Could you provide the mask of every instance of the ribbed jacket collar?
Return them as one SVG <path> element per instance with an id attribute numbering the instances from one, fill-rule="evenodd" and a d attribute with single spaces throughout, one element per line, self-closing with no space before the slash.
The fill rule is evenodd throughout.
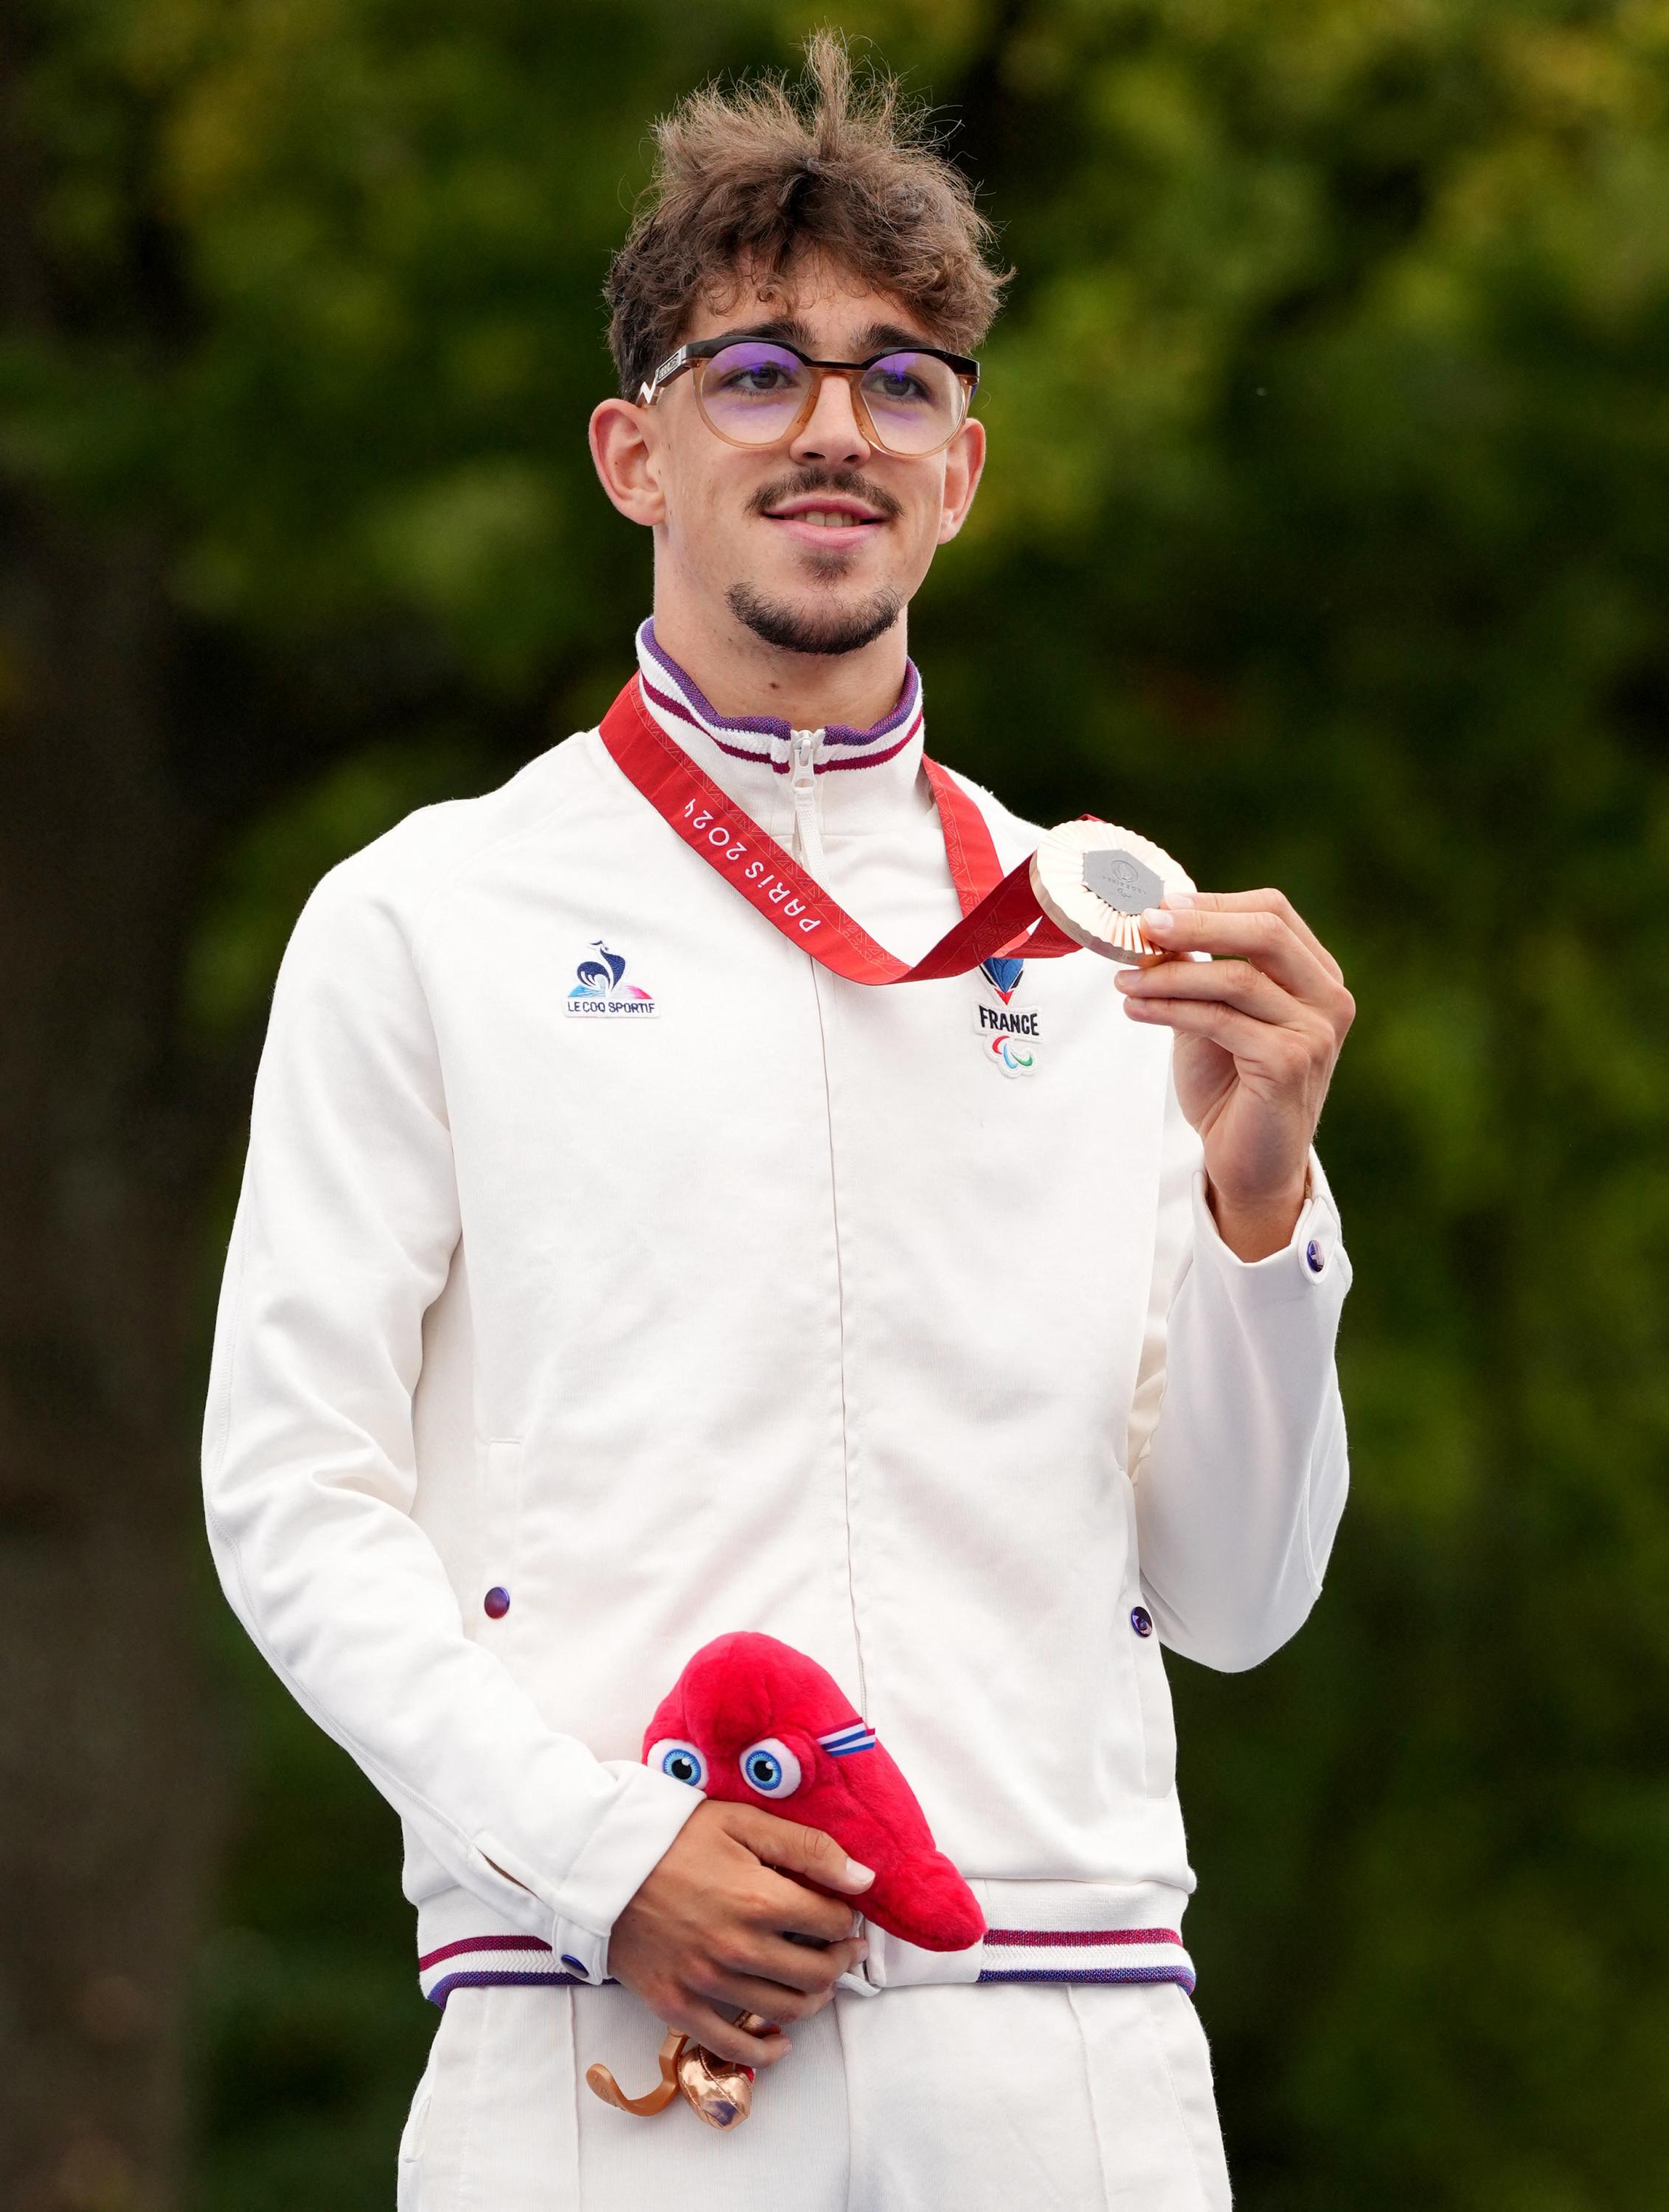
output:
<path id="1" fill-rule="evenodd" d="M 718 714 L 694 681 L 656 641 L 652 618 L 642 624 L 637 641 L 643 694 L 651 714 L 730 797 L 768 830 L 780 830 L 790 817 L 791 731 L 788 721 L 774 715 L 728 718 Z M 819 814 L 831 834 L 885 827 L 933 804 L 919 772 L 924 738 L 923 691 L 918 672 L 911 661 L 898 702 L 886 717 L 867 732 L 837 725 L 826 728 L 813 755 Z"/>

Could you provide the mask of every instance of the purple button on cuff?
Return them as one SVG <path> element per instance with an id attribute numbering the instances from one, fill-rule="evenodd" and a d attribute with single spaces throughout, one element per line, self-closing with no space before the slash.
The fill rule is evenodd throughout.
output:
<path id="1" fill-rule="evenodd" d="M 1326 1259 L 1319 1241 L 1313 1239 L 1307 1243 L 1305 1253 L 1306 1262 L 1313 1274 L 1320 1274 L 1324 1269 Z"/>
<path id="2" fill-rule="evenodd" d="M 1145 1607 L 1139 1605 L 1132 1609 L 1130 1617 L 1131 1626 L 1137 1635 L 1144 1638 L 1150 1637 L 1154 1630 L 1154 1623 L 1151 1614 Z"/>
<path id="3" fill-rule="evenodd" d="M 588 1971 L 583 1962 L 570 1954 L 561 1954 L 560 1963 L 566 1968 L 582 1978 L 589 1979 Z"/>
<path id="4" fill-rule="evenodd" d="M 510 1596 L 507 1589 L 501 1586 L 495 1586 L 487 1591 L 484 1599 L 484 1610 L 490 1618 L 499 1619 L 508 1613 L 510 1606 Z"/>

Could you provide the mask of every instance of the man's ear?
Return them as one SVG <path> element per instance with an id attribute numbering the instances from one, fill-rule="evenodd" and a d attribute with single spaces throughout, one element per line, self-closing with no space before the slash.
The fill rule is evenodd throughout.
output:
<path id="1" fill-rule="evenodd" d="M 964 423 L 947 450 L 944 490 L 937 542 L 946 544 L 958 534 L 973 501 L 984 465 L 987 441 L 983 422 L 971 416 Z"/>
<path id="2" fill-rule="evenodd" d="M 664 520 L 665 502 L 661 483 L 659 441 L 648 410 L 619 398 L 609 398 L 595 407 L 589 422 L 589 447 L 600 481 L 613 506 L 631 521 L 652 527 Z"/>

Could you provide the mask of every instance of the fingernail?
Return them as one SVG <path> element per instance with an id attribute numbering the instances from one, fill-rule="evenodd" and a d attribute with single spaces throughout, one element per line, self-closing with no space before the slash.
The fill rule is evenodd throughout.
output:
<path id="1" fill-rule="evenodd" d="M 869 1947 L 866 1939 L 859 1939 L 856 1943 L 854 1954 L 854 1963 L 859 1962 L 866 1959 L 868 1954 Z"/>
<path id="2" fill-rule="evenodd" d="M 1170 933 L 1174 927 L 1173 916 L 1162 908 L 1144 909 L 1140 917 L 1140 923 L 1142 930 L 1149 938 L 1162 937 Z"/>
<path id="3" fill-rule="evenodd" d="M 1166 895 L 1165 907 L 1173 911 L 1194 908 L 1197 903 L 1196 895 L 1185 892 L 1179 892 Z"/>
<path id="4" fill-rule="evenodd" d="M 862 1889 L 869 1886 L 874 1879 L 874 1869 L 850 1857 L 846 1861 L 846 1879 L 848 1887 L 853 1889 Z"/>

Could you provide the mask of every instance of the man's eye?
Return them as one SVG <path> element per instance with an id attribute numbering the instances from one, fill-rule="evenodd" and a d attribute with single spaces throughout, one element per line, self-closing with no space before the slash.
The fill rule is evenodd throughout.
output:
<path id="1" fill-rule="evenodd" d="M 765 364 L 761 366 L 735 370 L 721 379 L 722 389 L 754 394 L 774 392 L 782 389 L 789 380 L 786 373 L 777 364 Z"/>
<path id="2" fill-rule="evenodd" d="M 914 401 L 924 399 L 929 396 L 925 387 L 918 379 L 901 372 L 883 372 L 876 378 L 882 396 L 894 401 Z"/>

